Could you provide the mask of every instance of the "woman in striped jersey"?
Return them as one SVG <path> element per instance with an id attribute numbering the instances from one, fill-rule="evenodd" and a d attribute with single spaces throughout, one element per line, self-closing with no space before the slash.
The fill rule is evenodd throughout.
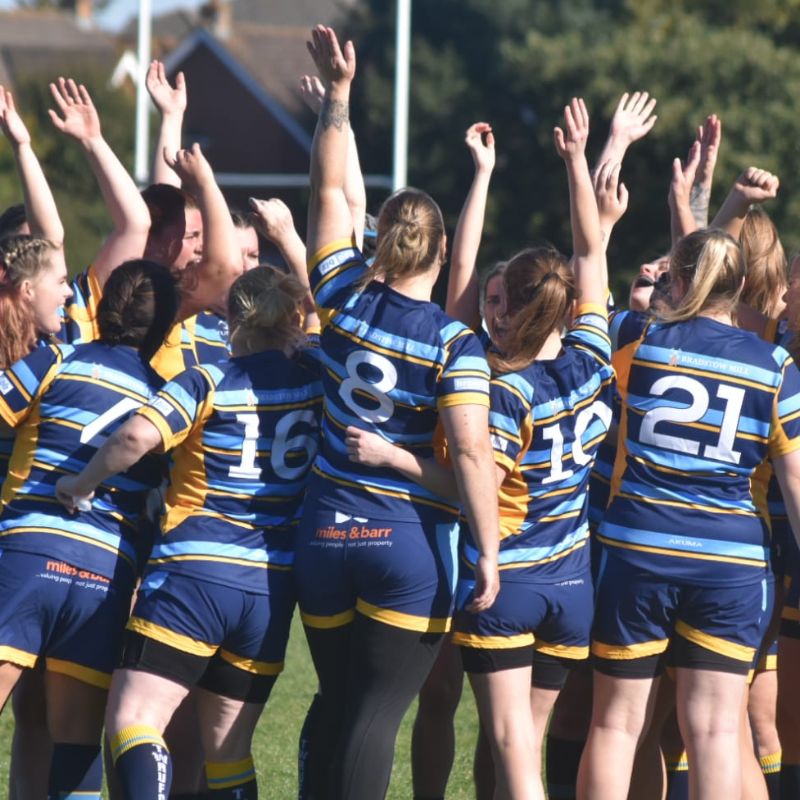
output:
<path id="1" fill-rule="evenodd" d="M 417 190 L 400 190 L 386 201 L 379 216 L 376 259 L 370 268 L 352 241 L 353 225 L 344 189 L 349 135 L 349 93 L 356 60 L 351 43 L 342 51 L 331 28 L 315 28 L 310 48 L 326 90 L 312 149 L 308 247 L 312 290 L 321 314 L 325 396 L 322 449 L 314 465 L 298 547 L 297 566 L 300 608 L 321 688 L 319 723 L 311 736 L 308 765 L 314 797 L 380 798 L 385 794 L 391 769 L 395 736 L 401 720 L 426 677 L 450 620 L 454 586 L 457 503 L 419 486 L 393 470 L 366 469 L 349 461 L 344 438 L 347 425 L 374 431 L 420 454 L 430 454 L 437 420 L 441 420 L 451 444 L 465 511 L 471 522 L 479 552 L 473 608 L 489 607 L 497 591 L 497 515 L 481 489 L 493 472 L 487 423 L 488 369 L 478 340 L 429 301 L 444 258 L 445 238 L 441 212 L 429 196 Z"/>
<path id="2" fill-rule="evenodd" d="M 110 431 L 135 408 L 150 400 L 162 382 L 146 362 L 161 344 L 179 306 L 174 282 L 165 269 L 148 262 L 134 261 L 120 267 L 109 281 L 107 296 L 98 308 L 101 340 L 83 346 L 55 345 L 39 348 L 0 374 L 0 426 L 18 429 L 3 490 L 0 529 L 0 705 L 4 702 L 23 670 L 44 659 L 48 720 L 53 747 L 49 786 L 52 797 L 78 793 L 99 798 L 102 781 L 100 741 L 105 700 L 140 559 L 136 522 L 148 489 L 160 481 L 160 466 L 146 463 L 102 487 L 90 511 L 76 521 L 56 503 L 55 483 L 58 476 L 87 462 Z"/>
<path id="3" fill-rule="evenodd" d="M 162 736 L 173 712 L 195 686 L 210 793 L 214 798 L 255 798 L 256 784 L 250 745 L 255 726 L 282 666 L 294 603 L 293 566 L 295 537 L 307 475 L 315 452 L 322 393 L 316 360 L 303 345 L 299 306 L 305 291 L 296 280 L 270 267 L 258 267 L 239 277 L 231 289 L 228 311 L 233 355 L 229 361 L 194 367 L 180 374 L 113 436 L 81 474 L 61 480 L 58 499 L 74 508 L 74 497 L 89 497 L 99 483 L 151 451 L 172 451 L 172 466 L 161 535 L 153 547 L 127 630 L 122 666 L 114 675 L 106 722 L 118 776 L 129 799 L 160 798 L 169 794 L 170 758 Z"/>
<path id="4" fill-rule="evenodd" d="M 800 375 L 786 351 L 732 326 L 731 316 L 743 287 L 744 267 L 739 244 L 722 232 L 702 229 L 678 242 L 669 260 L 673 310 L 662 312 L 662 320 L 651 325 L 635 352 L 626 386 L 619 387 L 624 401 L 621 442 L 625 449 L 624 472 L 613 484 L 611 502 L 598 534 L 603 546 L 592 649 L 595 667 L 595 697 L 592 727 L 581 766 L 579 797 L 601 800 L 626 797 L 637 742 L 664 662 L 676 666 L 678 717 L 689 758 L 692 793 L 705 798 L 738 796 L 742 779 L 737 760 L 740 713 L 747 674 L 771 613 L 772 585 L 768 553 L 768 528 L 752 501 L 750 481 L 753 471 L 768 455 L 772 458 L 792 520 L 796 518 L 800 492 L 795 476 L 800 468 Z"/>

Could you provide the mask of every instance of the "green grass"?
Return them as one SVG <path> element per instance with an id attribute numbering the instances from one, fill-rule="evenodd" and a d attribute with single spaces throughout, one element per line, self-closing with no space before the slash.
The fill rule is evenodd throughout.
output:
<path id="1" fill-rule="evenodd" d="M 297 790 L 296 773 L 297 743 L 303 719 L 316 687 L 316 678 L 301 627 L 296 616 L 286 658 L 286 668 L 277 683 L 257 730 L 253 749 L 262 796 L 283 800 L 294 798 Z M 471 800 L 474 796 L 471 778 L 471 764 L 477 732 L 477 717 L 471 692 L 466 684 L 456 719 L 456 758 L 448 787 L 447 800 Z M 387 797 L 391 800 L 407 800 L 412 797 L 411 784 L 410 747 L 411 728 L 416 710 L 413 705 L 403 722 L 398 738 L 393 773 Z M 4 796 L 7 783 L 10 744 L 13 721 L 9 703 L 5 713 L 0 719 L 0 795 Z"/>

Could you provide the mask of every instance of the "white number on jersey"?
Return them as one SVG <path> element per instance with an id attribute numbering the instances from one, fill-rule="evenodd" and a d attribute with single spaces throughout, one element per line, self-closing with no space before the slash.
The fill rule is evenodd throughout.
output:
<path id="1" fill-rule="evenodd" d="M 710 400 L 706 387 L 698 380 L 686 376 L 677 375 L 661 377 L 650 388 L 650 395 L 662 396 L 672 389 L 681 389 L 691 396 L 691 404 L 684 407 L 659 407 L 649 410 L 642 421 L 639 438 L 643 443 L 696 456 L 700 450 L 700 444 L 690 439 L 656 432 L 654 427 L 661 422 L 668 422 L 689 424 L 699 422 L 708 411 Z M 703 457 L 739 464 L 741 453 L 733 449 L 745 393 L 743 388 L 720 384 L 717 388 L 716 396 L 725 401 L 725 405 L 717 445 L 704 445 Z"/>
<path id="2" fill-rule="evenodd" d="M 612 416 L 611 408 L 599 400 L 597 400 L 590 405 L 583 409 L 574 417 L 565 417 L 566 422 L 574 420 L 574 439 L 571 446 L 572 461 L 578 466 L 584 466 L 590 463 L 593 457 L 583 450 L 582 438 L 594 417 L 599 418 L 603 423 L 606 430 L 610 427 Z M 542 435 L 544 439 L 552 442 L 550 458 L 551 468 L 550 474 L 541 482 L 545 484 L 554 483 L 570 477 L 575 473 L 573 469 L 564 469 L 564 437 L 560 425 L 557 423 L 543 428 Z"/>
<path id="3" fill-rule="evenodd" d="M 345 364 L 348 376 L 339 386 L 339 395 L 351 410 L 362 420 L 377 424 L 385 422 L 390 419 L 394 411 L 394 401 L 386 394 L 396 387 L 398 378 L 396 368 L 387 358 L 369 351 L 361 350 L 352 352 L 348 357 Z M 367 364 L 380 373 L 380 379 L 374 382 L 367 381 L 359 374 L 358 369 L 361 364 Z M 366 395 L 378 404 L 377 408 L 370 409 L 361 405 L 355 395 L 356 391 Z"/>

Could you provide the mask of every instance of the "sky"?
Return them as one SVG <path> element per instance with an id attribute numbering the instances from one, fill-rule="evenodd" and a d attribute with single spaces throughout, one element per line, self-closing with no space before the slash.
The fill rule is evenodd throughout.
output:
<path id="1" fill-rule="evenodd" d="M 118 30 L 132 17 L 138 12 L 138 0 L 111 0 L 105 10 L 97 15 L 98 24 L 105 28 L 114 31 Z M 179 8 L 195 8 L 202 4 L 203 0 L 151 0 L 152 12 L 155 16 Z M 14 0 L 0 0 L 0 10 L 8 10 L 17 7 L 18 3 Z"/>

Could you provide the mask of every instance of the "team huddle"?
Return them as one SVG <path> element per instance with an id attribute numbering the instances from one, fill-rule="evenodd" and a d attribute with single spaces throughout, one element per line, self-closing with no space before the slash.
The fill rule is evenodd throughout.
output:
<path id="1" fill-rule="evenodd" d="M 476 122 L 466 133 L 476 171 L 452 241 L 445 311 L 430 300 L 449 251 L 442 214 L 429 194 L 402 188 L 383 202 L 374 232 L 365 230 L 366 197 L 348 112 L 355 48 L 319 25 L 307 45 L 319 76 L 302 78 L 302 95 L 318 116 L 311 154 L 305 243 L 281 200 L 251 200 L 251 214 L 230 212 L 200 147 L 180 148 L 187 89 L 181 74 L 171 86 L 157 61 L 146 79 L 161 121 L 152 185 L 140 192 L 106 142 L 88 90 L 66 78 L 51 84 L 53 125 L 81 146 L 109 210 L 114 228 L 89 268 L 69 283 L 58 211 L 11 94 L 0 87 L 0 126 L 13 151 L 25 202 L 0 215 L 0 708 L 11 696 L 16 719 L 9 792 L 14 800 L 101 796 L 104 774 L 112 798 L 255 798 L 258 793 L 251 741 L 282 667 L 296 605 L 319 683 L 299 741 L 299 796 L 307 800 L 375 800 L 386 795 L 401 718 L 419 696 L 412 751 L 415 798 L 443 798 L 453 760 L 453 715 L 467 674 L 481 719 L 474 771 L 476 797 L 488 798 L 797 798 L 800 788 L 800 700 L 776 677 L 800 662 L 800 554 L 792 532 L 800 530 L 800 374 L 794 361 L 800 317 L 800 268 L 789 276 L 777 236 L 760 203 L 776 196 L 778 178 L 753 166 L 744 172 L 709 225 L 708 199 L 720 136 L 719 119 L 708 117 L 684 164 L 676 160 L 670 191 L 672 249 L 636 276 L 627 311 L 615 311 L 608 287 L 607 244 L 629 201 L 620 173 L 626 148 L 653 128 L 655 100 L 640 91 L 620 99 L 603 153 L 592 171 L 585 154 L 590 118 L 582 99 L 571 99 L 553 139 L 569 184 L 573 253 L 529 246 L 478 277 L 476 265 L 496 149 L 490 125 Z M 287 269 L 258 264 L 258 233 L 277 245 Z"/>

